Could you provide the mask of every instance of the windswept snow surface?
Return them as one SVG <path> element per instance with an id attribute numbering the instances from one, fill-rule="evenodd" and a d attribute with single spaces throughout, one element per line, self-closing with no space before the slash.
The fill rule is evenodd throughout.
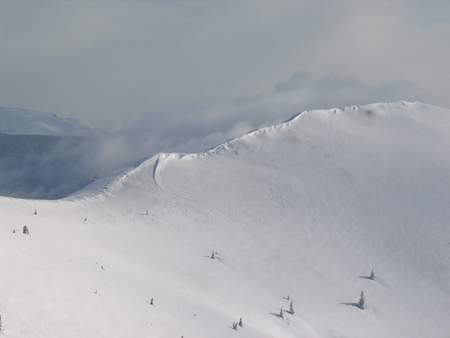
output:
<path id="1" fill-rule="evenodd" d="M 450 338 L 450 111 L 418 103 L 400 102 L 303 113 L 284 124 L 255 131 L 204 153 L 194 154 L 160 154 L 116 179 L 97 182 L 77 194 L 59 201 L 41 201 L 0 198 L 0 248 L 0 311 L 5 337 L 36 338 L 113 338 L 150 337 L 219 338 L 232 337 L 255 338 L 345 338 Z M 285 298 L 288 294 L 293 298 L 296 313 L 281 319 L 276 314 L 290 306 Z M 362 310 L 350 304 L 357 301 L 361 290 L 365 292 L 367 309 Z M 244 327 L 234 331 L 230 325 L 243 317 Z M 30 237 L 19 231 L 24 224 L 30 226 Z M 375 280 L 367 280 L 371 267 L 375 270 Z M 212 250 L 217 250 L 216 259 L 208 258 Z M 154 305 L 146 303 L 153 297 Z"/>

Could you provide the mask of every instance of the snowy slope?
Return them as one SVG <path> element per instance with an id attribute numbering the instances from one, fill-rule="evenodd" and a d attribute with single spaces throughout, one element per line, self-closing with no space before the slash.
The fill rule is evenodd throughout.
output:
<path id="1" fill-rule="evenodd" d="M 0 107 L 0 134 L 40 135 L 59 136 L 83 136 L 90 133 L 90 129 L 71 118 L 62 118 L 53 113 L 32 111 L 18 108 L 14 108 Z"/>
<path id="2" fill-rule="evenodd" d="M 450 111 L 418 103 L 401 102 L 303 113 L 284 124 L 255 131 L 204 153 L 192 154 L 160 154 L 120 177 L 96 182 L 77 194 L 58 201 L 38 201 L 0 198 L 0 264 L 3 272 L 0 281 L 0 307 L 5 337 L 74 337 L 99 338 L 106 337 L 285 338 L 296 337 L 399 338 L 450 337 L 450 147 Z M 289 294 L 294 300 L 296 313 L 281 319 L 276 314 L 289 303 L 282 298 Z M 367 310 L 344 304 L 357 301 L 361 289 L 366 293 Z M 25 224 L 30 227 L 31 236 L 11 232 Z M 230 325 L 243 316 L 244 327 L 235 332 Z M 374 282 L 365 278 L 373 266 L 376 276 Z M 217 250 L 216 260 L 208 258 L 212 250 Z M 154 306 L 146 303 L 154 296 Z"/>

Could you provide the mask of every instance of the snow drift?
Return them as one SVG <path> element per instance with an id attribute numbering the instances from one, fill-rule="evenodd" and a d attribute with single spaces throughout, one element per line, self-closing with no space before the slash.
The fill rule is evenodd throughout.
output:
<path id="1" fill-rule="evenodd" d="M 1 198 L 0 261 L 4 273 L 0 281 L 0 312 L 5 337 L 197 337 L 259 337 L 300 337 L 397 338 L 450 337 L 450 157 L 450 111 L 418 103 L 400 102 L 302 113 L 286 123 L 255 131 L 203 153 L 191 154 L 160 154 L 116 178 L 100 180 L 74 195 L 58 201 L 44 201 Z M 362 290 L 366 295 L 366 310 L 354 306 Z M 294 301 L 295 314 L 286 313 L 280 318 L 280 310 L 289 308 L 289 299 Z M 235 331 L 231 325 L 241 317 L 245 326 Z M 26 223 L 31 235 L 23 235 L 20 230 Z M 375 273 L 375 280 L 368 279 L 372 267 Z"/>

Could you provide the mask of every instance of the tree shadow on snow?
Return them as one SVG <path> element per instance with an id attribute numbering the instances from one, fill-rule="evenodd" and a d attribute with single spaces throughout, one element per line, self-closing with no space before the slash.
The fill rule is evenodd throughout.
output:
<path id="1" fill-rule="evenodd" d="M 279 312 L 270 312 L 269 314 L 278 318 L 284 319 L 283 318 L 280 314 Z"/>
<path id="2" fill-rule="evenodd" d="M 371 278 L 371 276 L 365 276 L 363 275 L 358 277 L 362 279 L 367 279 L 372 281 L 376 281 L 375 280 L 374 278 Z"/>
<path id="3" fill-rule="evenodd" d="M 358 303 L 354 302 L 341 302 L 343 303 L 339 303 L 342 305 L 355 307 L 362 310 L 362 309 Z"/>
<path id="4" fill-rule="evenodd" d="M 203 257 L 207 258 L 212 261 L 217 261 L 223 264 L 225 264 L 225 261 L 220 257 L 218 252 L 215 252 L 215 257 L 213 258 L 211 258 L 211 255 L 204 255 Z"/>

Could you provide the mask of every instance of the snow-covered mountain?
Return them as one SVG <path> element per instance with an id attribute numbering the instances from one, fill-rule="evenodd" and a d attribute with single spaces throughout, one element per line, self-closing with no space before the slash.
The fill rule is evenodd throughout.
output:
<path id="1" fill-rule="evenodd" d="M 40 135 L 57 136 L 84 136 L 90 134 L 90 129 L 71 118 L 62 118 L 53 113 L 33 111 L 17 108 L 0 107 L 0 134 Z"/>
<path id="2" fill-rule="evenodd" d="M 161 154 L 148 160 L 135 169 L 113 179 L 98 181 L 74 195 L 58 201 L 43 201 L 0 198 L 0 264 L 3 272 L 0 281 L 0 313 L 5 337 L 85 338 L 176 337 L 315 338 L 399 338 L 450 337 L 450 159 L 450 111 L 418 103 L 400 102 L 302 113 L 286 123 L 255 131 L 203 153 L 189 154 Z M 366 307 L 363 311 L 355 305 L 362 290 L 365 294 Z M 244 326 L 234 330 L 231 325 L 242 317 Z M 289 308 L 288 294 L 296 313 L 279 312 Z M 30 235 L 22 235 L 23 224 L 30 228 Z M 368 278 L 373 267 L 375 275 L 374 280 Z"/>
<path id="3" fill-rule="evenodd" d="M 98 146 L 92 130 L 72 118 L 60 118 L 55 114 L 21 109 L 0 107 L 0 195 L 7 196 L 33 198 L 55 198 L 67 195 L 88 184 L 96 174 L 96 169 L 91 165 L 93 156 L 89 156 Z"/>

